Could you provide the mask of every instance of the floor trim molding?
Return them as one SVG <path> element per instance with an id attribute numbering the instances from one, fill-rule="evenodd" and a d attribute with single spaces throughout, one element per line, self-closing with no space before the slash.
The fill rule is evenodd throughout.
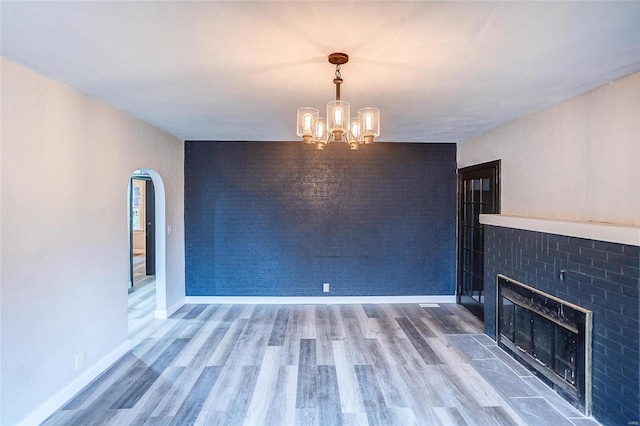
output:
<path id="1" fill-rule="evenodd" d="M 187 296 L 185 304 L 369 304 L 398 303 L 455 303 L 456 299 L 455 295 L 425 295 L 423 296 L 337 296 L 315 297 L 288 297 L 266 296 Z"/>
<path id="2" fill-rule="evenodd" d="M 155 319 L 166 319 L 174 313 L 179 309 L 185 304 L 185 299 L 182 299 L 172 305 L 167 309 L 156 309 L 154 315 Z"/>
<path id="3" fill-rule="evenodd" d="M 127 340 L 105 356 L 60 391 L 33 411 L 17 424 L 24 425 L 34 425 L 42 423 L 50 416 L 63 406 L 81 390 L 110 367 L 131 349 L 131 342 Z"/>

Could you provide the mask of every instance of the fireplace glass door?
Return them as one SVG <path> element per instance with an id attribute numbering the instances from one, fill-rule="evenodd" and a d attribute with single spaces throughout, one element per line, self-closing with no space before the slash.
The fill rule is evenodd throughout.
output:
<path id="1" fill-rule="evenodd" d="M 499 274 L 497 278 L 497 344 L 511 354 L 566 399 L 589 415 L 591 408 L 591 346 L 592 312 Z"/>

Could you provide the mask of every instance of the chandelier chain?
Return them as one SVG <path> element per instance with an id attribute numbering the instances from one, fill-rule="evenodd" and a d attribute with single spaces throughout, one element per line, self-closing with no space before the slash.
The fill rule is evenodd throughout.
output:
<path id="1" fill-rule="evenodd" d="M 335 77 L 337 78 L 341 78 L 340 65 L 341 64 L 337 64 L 336 66 Z"/>

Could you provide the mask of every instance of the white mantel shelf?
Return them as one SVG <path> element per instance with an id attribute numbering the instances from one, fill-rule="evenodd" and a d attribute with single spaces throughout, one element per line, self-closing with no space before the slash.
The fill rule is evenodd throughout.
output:
<path id="1" fill-rule="evenodd" d="M 631 245 L 640 246 L 640 226 L 628 225 L 620 225 L 596 222 L 588 222 L 545 219 L 529 217 L 514 216 L 491 214 L 480 214 L 480 223 L 487 225 L 512 228 L 589 239 Z"/>

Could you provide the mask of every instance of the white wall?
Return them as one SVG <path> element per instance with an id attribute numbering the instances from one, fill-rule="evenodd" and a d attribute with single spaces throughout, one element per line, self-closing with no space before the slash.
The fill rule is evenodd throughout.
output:
<path id="1" fill-rule="evenodd" d="M 458 144 L 458 168 L 502 158 L 501 199 L 502 214 L 557 219 L 604 222 L 632 225 L 640 225 L 640 73 L 635 73 L 555 106 L 509 123 Z"/>
<path id="2" fill-rule="evenodd" d="M 166 236 L 166 257 L 167 305 L 171 306 L 184 299 L 183 142 L 127 115 L 3 58 L 1 64 L 1 109 L 2 113 L 0 154 L 1 298 L 0 304 L 1 368 L 2 399 L 0 424 L 11 425 L 23 419 L 99 363 L 127 346 L 127 291 L 128 279 L 127 186 L 132 172 L 138 168 L 155 170 L 163 180 L 166 198 L 166 225 L 172 226 L 172 233 Z M 75 353 L 84 351 L 85 366 L 75 371 Z"/>

